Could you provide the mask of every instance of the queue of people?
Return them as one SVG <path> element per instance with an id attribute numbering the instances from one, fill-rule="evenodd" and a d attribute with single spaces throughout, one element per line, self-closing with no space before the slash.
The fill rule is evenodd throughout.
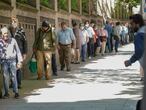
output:
<path id="1" fill-rule="evenodd" d="M 66 71 L 72 71 L 71 63 L 75 64 L 79 64 L 82 62 L 86 62 L 87 59 L 92 59 L 92 58 L 100 55 L 104 56 L 106 52 L 107 53 L 113 52 L 117 53 L 119 45 L 123 45 L 129 43 L 128 36 L 128 25 L 121 26 L 119 21 L 115 24 L 107 21 L 105 25 L 99 26 L 93 22 L 86 21 L 83 23 L 72 22 L 72 28 L 68 26 L 66 22 L 61 22 L 60 29 L 56 29 L 54 25 L 53 27 L 47 20 L 43 20 L 41 27 L 37 31 L 33 45 L 32 49 L 36 57 L 37 63 L 37 80 L 41 80 L 45 76 L 45 80 L 50 80 L 52 75 L 58 76 L 57 70 L 56 51 L 59 53 L 60 69 L 62 72 L 66 67 Z M 21 89 L 21 80 L 23 72 L 22 73 L 23 62 L 26 60 L 28 47 L 27 44 L 27 39 L 23 28 L 18 26 L 19 23 L 17 18 L 12 18 L 11 26 L 7 27 L 3 27 L 1 30 L 0 45 L 0 58 L 1 62 L 0 66 L 1 74 L 0 81 L 4 82 L 0 86 L 0 96 L 4 98 L 9 98 L 9 87 L 13 87 L 14 97 L 19 99 L 19 94 L 18 89 Z"/>

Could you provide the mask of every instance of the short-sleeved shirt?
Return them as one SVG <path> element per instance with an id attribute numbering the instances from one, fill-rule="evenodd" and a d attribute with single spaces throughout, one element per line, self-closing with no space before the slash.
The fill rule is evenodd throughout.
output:
<path id="1" fill-rule="evenodd" d="M 89 35 L 87 31 L 86 30 L 82 30 L 81 33 L 82 33 L 81 36 L 82 34 L 81 38 L 82 36 L 81 43 L 83 45 L 87 43 L 87 37 L 89 37 Z"/>
<path id="2" fill-rule="evenodd" d="M 65 30 L 60 30 L 57 35 L 58 39 L 58 43 L 65 45 L 71 44 L 74 39 L 75 41 L 75 37 L 73 32 L 72 29 L 68 28 Z"/>
<path id="3" fill-rule="evenodd" d="M 89 38 L 94 38 L 92 37 L 96 34 L 95 33 L 92 27 L 89 27 L 86 29 L 89 35 Z"/>

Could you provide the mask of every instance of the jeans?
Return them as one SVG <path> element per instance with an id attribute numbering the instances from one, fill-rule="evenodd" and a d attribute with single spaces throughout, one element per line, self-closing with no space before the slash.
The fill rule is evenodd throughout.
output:
<path id="1" fill-rule="evenodd" d="M 11 76 L 13 91 L 14 93 L 18 93 L 18 88 L 16 74 L 17 69 L 16 66 L 16 60 L 12 59 L 14 60 L 6 60 L 2 63 L 3 77 L 4 88 L 5 94 L 8 94 L 9 90 L 9 84 L 10 78 Z"/>
<path id="2" fill-rule="evenodd" d="M 111 52 L 112 48 L 111 50 L 111 46 L 110 37 L 108 37 L 107 40 L 107 44 L 109 52 Z"/>
<path id="3" fill-rule="evenodd" d="M 52 68 L 53 74 L 57 73 L 57 66 L 56 59 L 56 55 L 54 54 L 52 54 Z"/>
<path id="4" fill-rule="evenodd" d="M 115 40 L 115 52 L 118 52 L 119 42 L 119 40 Z"/>
<path id="5" fill-rule="evenodd" d="M 82 61 L 85 61 L 86 59 L 87 45 L 88 44 L 83 44 L 81 47 L 81 55 Z"/>

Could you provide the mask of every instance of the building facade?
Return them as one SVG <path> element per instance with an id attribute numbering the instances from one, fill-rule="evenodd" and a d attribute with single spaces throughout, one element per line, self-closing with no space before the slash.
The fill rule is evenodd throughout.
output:
<path id="1" fill-rule="evenodd" d="M 34 40 L 36 31 L 40 26 L 41 22 L 44 20 L 48 20 L 51 24 L 56 26 L 56 28 L 59 28 L 62 21 L 66 21 L 69 26 L 71 26 L 72 20 L 74 20 L 78 22 L 83 22 L 86 20 L 93 21 L 97 23 L 98 25 L 102 25 L 103 21 L 102 17 L 98 15 L 97 14 L 95 8 L 95 0 L 4 0 L 0 1 L 0 28 L 2 28 L 4 26 L 9 26 L 11 21 L 11 17 L 17 17 L 19 21 L 19 25 L 25 29 L 23 30 L 25 30 L 28 43 L 28 57 L 25 63 L 26 66 L 28 61 L 32 53 L 32 47 Z M 24 68 L 25 76 L 29 72 L 27 68 Z"/>

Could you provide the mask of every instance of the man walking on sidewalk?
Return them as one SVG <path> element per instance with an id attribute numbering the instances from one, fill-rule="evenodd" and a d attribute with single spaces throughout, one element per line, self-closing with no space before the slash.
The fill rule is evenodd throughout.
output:
<path id="1" fill-rule="evenodd" d="M 26 58 L 27 52 L 27 42 L 24 30 L 20 27 L 18 25 L 18 19 L 16 18 L 12 18 L 12 26 L 10 28 L 10 33 L 13 38 L 15 38 L 15 40 L 16 40 L 18 45 L 23 58 L 23 62 Z M 20 90 L 21 86 L 22 72 L 21 68 L 20 70 L 19 68 L 17 71 L 17 77 L 18 87 Z"/>
<path id="2" fill-rule="evenodd" d="M 12 83 L 13 91 L 15 94 L 15 96 L 13 97 L 18 98 L 19 96 L 18 92 L 18 88 L 16 74 L 17 69 L 20 69 L 22 65 L 22 60 L 23 62 L 22 56 L 17 43 L 15 39 L 10 37 L 8 34 L 8 29 L 5 27 L 1 29 L 2 33 L 2 37 L 4 41 L 4 46 L 5 52 L 2 54 L 4 54 L 1 59 L 2 63 L 2 71 L 3 75 L 4 87 L 4 98 L 8 98 L 9 96 L 9 81 L 10 81 L 9 77 L 11 77 Z"/>
<path id="3" fill-rule="evenodd" d="M 134 42 L 134 44 L 135 48 L 134 53 L 130 59 L 125 61 L 125 66 L 127 67 L 131 65 L 137 61 L 139 61 L 140 65 L 142 68 L 143 70 L 143 61 L 144 45 L 144 38 L 146 33 L 145 29 L 146 31 L 146 26 L 144 25 L 144 21 L 141 15 L 140 14 L 136 14 L 130 17 L 130 22 L 133 29 L 135 33 Z M 143 80 L 144 74 L 145 73 L 141 73 L 141 76 Z"/>
<path id="4" fill-rule="evenodd" d="M 54 33 L 48 21 L 46 20 L 42 22 L 42 27 L 38 29 L 35 40 L 33 46 L 33 50 L 36 54 L 37 60 L 37 70 L 38 78 L 37 78 L 38 80 L 42 79 L 43 75 L 43 70 L 45 66 L 45 74 L 46 80 L 52 79 L 51 78 L 51 64 L 52 52 L 54 48 L 55 42 L 55 37 L 53 33 Z"/>

